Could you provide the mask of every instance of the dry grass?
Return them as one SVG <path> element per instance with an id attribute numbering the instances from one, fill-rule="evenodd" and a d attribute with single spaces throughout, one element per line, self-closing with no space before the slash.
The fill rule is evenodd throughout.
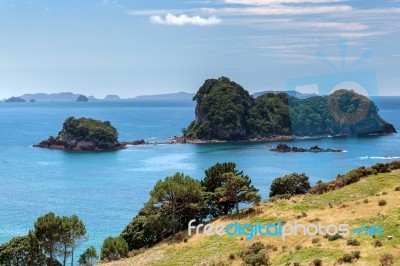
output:
<path id="1" fill-rule="evenodd" d="M 274 223 L 278 221 L 285 221 L 291 224 L 298 222 L 306 224 L 319 222 L 324 225 L 345 223 L 350 225 L 349 229 L 360 226 L 380 225 L 383 229 L 384 237 L 358 236 L 350 235 L 360 241 L 361 246 L 347 246 L 347 240 L 350 236 L 332 242 L 321 236 L 293 236 L 284 241 L 279 237 L 268 237 L 256 236 L 250 242 L 241 237 L 208 237 L 202 234 L 190 237 L 187 243 L 175 243 L 168 241 L 161 243 L 141 254 L 123 261 L 104 264 L 104 266 L 135 265 L 212 265 L 212 263 L 223 262 L 227 265 L 241 265 L 242 261 L 235 256 L 234 260 L 229 259 L 229 254 L 235 254 L 246 247 L 257 241 L 277 246 L 278 250 L 270 253 L 272 265 L 284 265 L 288 263 L 299 262 L 303 265 L 309 265 L 316 258 L 322 259 L 322 265 L 338 265 L 338 259 L 346 252 L 361 250 L 361 258 L 348 265 L 373 266 L 380 265 L 379 260 L 382 254 L 389 253 L 393 255 L 395 259 L 394 265 L 400 265 L 400 193 L 393 190 L 400 185 L 400 169 L 391 173 L 374 175 L 338 190 L 319 195 L 296 196 L 288 200 L 279 200 L 273 203 L 267 202 L 258 207 L 256 212 L 237 219 L 234 215 L 216 220 L 213 224 L 221 223 L 228 224 L 238 220 L 240 224 L 249 223 Z M 379 240 L 383 242 L 383 247 L 374 247 L 375 240 Z M 383 199 L 388 203 L 384 206 L 379 206 L 378 202 Z M 315 244 L 311 243 L 313 238 L 320 238 L 319 242 Z M 388 240 L 387 235 L 393 236 L 393 240 Z M 301 250 L 295 247 L 302 246 Z M 288 246 L 284 250 L 282 246 Z M 364 202 L 366 198 L 369 202 Z"/>

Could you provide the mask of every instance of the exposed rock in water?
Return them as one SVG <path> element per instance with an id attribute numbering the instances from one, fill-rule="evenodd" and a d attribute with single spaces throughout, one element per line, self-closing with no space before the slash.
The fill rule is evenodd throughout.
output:
<path id="1" fill-rule="evenodd" d="M 118 150 L 126 148 L 126 143 L 100 143 L 92 141 L 78 141 L 74 140 L 66 141 L 61 140 L 52 136 L 48 138 L 50 139 L 45 140 L 40 143 L 32 146 L 36 147 L 54 149 L 66 150 L 77 151 L 111 151 Z"/>
<path id="2" fill-rule="evenodd" d="M 343 152 L 343 150 L 335 149 L 328 148 L 326 149 L 321 148 L 318 146 L 317 145 L 308 149 L 296 147 L 291 147 L 285 144 L 278 144 L 277 146 L 271 149 L 271 151 L 280 152 Z"/>

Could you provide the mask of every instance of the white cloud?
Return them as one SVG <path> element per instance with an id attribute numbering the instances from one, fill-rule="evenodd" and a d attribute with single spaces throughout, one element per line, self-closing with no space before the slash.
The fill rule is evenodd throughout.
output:
<path id="1" fill-rule="evenodd" d="M 169 13 L 163 18 L 160 16 L 151 16 L 150 18 L 151 22 L 159 24 L 168 25 L 176 25 L 180 26 L 183 25 L 187 25 L 206 26 L 219 24 L 221 21 L 220 19 L 214 16 L 213 16 L 207 18 L 203 18 L 199 16 L 193 16 L 191 17 L 184 14 L 182 15 L 177 16 L 170 13 Z"/>
<path id="2" fill-rule="evenodd" d="M 238 8 L 222 8 L 212 12 L 223 15 L 302 15 L 321 14 L 330 13 L 347 12 L 352 10 L 352 6 L 342 5 L 336 6 L 316 6 L 300 7 L 278 6 L 269 7 L 265 6 L 256 7 Z"/>

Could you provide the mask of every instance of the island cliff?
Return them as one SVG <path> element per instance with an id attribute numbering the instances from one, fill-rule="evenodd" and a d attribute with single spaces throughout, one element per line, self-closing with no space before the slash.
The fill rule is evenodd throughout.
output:
<path id="1" fill-rule="evenodd" d="M 33 146 L 36 147 L 80 151 L 109 151 L 122 149 L 126 147 L 127 143 L 122 143 L 118 142 L 118 133 L 115 127 L 114 128 L 108 120 L 104 122 L 89 118 L 83 118 L 75 119 L 74 117 L 70 117 L 65 120 L 62 129 L 56 138 L 52 136 L 38 144 Z"/>
<path id="2" fill-rule="evenodd" d="M 310 137 L 327 136 L 392 134 L 397 132 L 394 127 L 379 116 L 377 106 L 366 97 L 350 90 L 337 90 L 329 96 L 317 96 L 305 99 L 299 99 L 284 93 L 267 93 L 254 98 L 240 85 L 225 77 L 217 79 L 207 79 L 192 99 L 197 102 L 195 113 L 195 120 L 184 130 L 182 138 L 177 138 L 178 142 L 192 143 L 198 141 L 241 141 L 287 139 L 294 137 Z"/>

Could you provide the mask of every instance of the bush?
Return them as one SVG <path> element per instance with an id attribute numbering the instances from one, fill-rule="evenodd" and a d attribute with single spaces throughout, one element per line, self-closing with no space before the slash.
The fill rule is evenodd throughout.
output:
<path id="1" fill-rule="evenodd" d="M 270 192 L 269 196 L 272 197 L 278 195 L 282 195 L 287 194 L 291 195 L 304 194 L 308 192 L 311 188 L 309 180 L 309 177 L 304 174 L 305 173 L 301 174 L 293 173 L 292 174 L 286 175 L 283 177 L 276 178 L 272 183 L 270 188 Z"/>
<path id="2" fill-rule="evenodd" d="M 361 179 L 372 174 L 377 173 L 377 170 L 371 168 L 359 167 L 359 168 L 352 170 L 347 173 L 343 175 L 338 175 L 336 179 L 332 181 L 325 183 L 319 183 L 309 191 L 309 193 L 314 194 L 321 194 L 334 190 L 339 189 L 347 185 L 357 182 Z"/>
<path id="3" fill-rule="evenodd" d="M 382 241 L 378 240 L 375 240 L 374 245 L 374 247 L 379 247 L 383 246 L 383 245 Z"/>
<path id="4" fill-rule="evenodd" d="M 119 259 L 127 257 L 128 253 L 128 245 L 124 238 L 120 237 L 115 237 L 115 238 L 111 236 L 104 240 L 103 245 L 101 251 L 101 259 L 102 261 L 113 260 L 119 260 Z"/>
<path id="5" fill-rule="evenodd" d="M 394 263 L 394 259 L 393 255 L 386 253 L 382 255 L 380 259 L 381 266 L 389 266 L 393 264 Z"/>
<path id="6" fill-rule="evenodd" d="M 351 263 L 353 261 L 353 257 L 352 254 L 348 253 L 345 253 L 343 256 L 343 261 L 346 263 Z"/>
<path id="7" fill-rule="evenodd" d="M 318 238 L 314 238 L 313 240 L 312 238 L 312 243 L 315 244 L 319 243 L 320 241 L 320 239 Z"/>
<path id="8" fill-rule="evenodd" d="M 313 261 L 313 265 L 316 266 L 322 266 L 322 260 L 320 259 L 314 259 Z"/>
<path id="9" fill-rule="evenodd" d="M 360 257 L 360 251 L 352 251 L 351 253 L 354 259 L 360 259 L 361 255 Z"/>
<path id="10" fill-rule="evenodd" d="M 360 242 L 357 240 L 353 238 L 351 238 L 347 240 L 347 245 L 356 246 L 360 246 Z"/>
<path id="11" fill-rule="evenodd" d="M 345 253 L 341 259 L 342 261 L 346 263 L 351 263 L 354 259 L 358 259 L 362 256 L 360 256 L 360 251 L 353 251 L 350 253 Z"/>
<path id="12" fill-rule="evenodd" d="M 256 242 L 242 251 L 241 253 L 240 251 L 240 256 L 244 262 L 248 265 L 268 265 L 269 258 L 268 253 L 266 246 L 262 243 L 260 242 Z"/>
<path id="13" fill-rule="evenodd" d="M 373 164 L 372 169 L 376 170 L 379 173 L 387 173 L 391 171 L 389 165 L 389 164 L 388 164 L 379 163 L 374 165 Z"/>
<path id="14" fill-rule="evenodd" d="M 334 234 L 336 235 L 326 235 L 325 237 L 330 241 L 334 241 L 342 238 L 342 236 L 338 234 Z"/>
<path id="15" fill-rule="evenodd" d="M 386 200 L 379 200 L 378 205 L 381 206 L 385 206 L 387 204 Z"/>

